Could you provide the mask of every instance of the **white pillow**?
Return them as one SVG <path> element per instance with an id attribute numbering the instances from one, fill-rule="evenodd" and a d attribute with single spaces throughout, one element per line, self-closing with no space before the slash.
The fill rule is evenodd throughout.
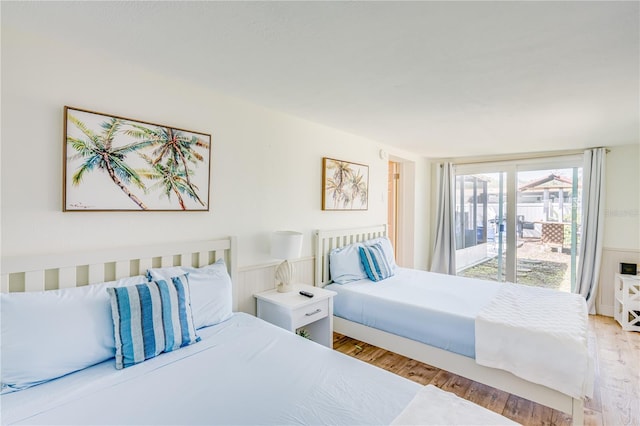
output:
<path id="1" fill-rule="evenodd" d="M 1 328 L 1 361 L 0 372 L 3 394 L 35 385 L 90 366 L 114 357 L 115 347 L 113 325 L 109 295 L 105 288 L 139 284 L 147 282 L 143 275 L 115 281 L 73 288 L 49 291 L 0 294 Z"/>
<path id="2" fill-rule="evenodd" d="M 379 237 L 374 239 L 368 240 L 364 242 L 364 245 L 371 246 L 377 243 L 380 243 L 382 247 L 386 260 L 394 273 L 397 266 L 395 262 L 394 252 L 393 251 L 393 247 L 389 238 L 387 237 Z"/>
<path id="3" fill-rule="evenodd" d="M 331 250 L 329 254 L 329 266 L 331 278 L 334 283 L 343 284 L 367 278 L 365 270 L 360 258 L 359 249 L 363 244 L 359 243 L 355 243 L 349 245 Z"/>
<path id="4" fill-rule="evenodd" d="M 330 273 L 332 281 L 338 284 L 342 284 L 368 278 L 359 253 L 359 247 L 365 246 L 369 247 L 377 243 L 381 245 L 386 260 L 391 269 L 392 274 L 395 273 L 397 267 L 394 256 L 393 248 L 388 237 L 379 237 L 359 243 L 355 243 L 342 247 L 331 250 L 329 254 L 329 263 Z"/>
<path id="5" fill-rule="evenodd" d="M 147 277 L 150 281 L 163 280 L 169 280 L 173 277 L 187 274 L 191 295 L 191 307 L 195 329 L 217 324 L 226 320 L 232 316 L 232 283 L 224 261 L 221 259 L 213 264 L 201 268 L 183 267 L 179 266 L 175 267 L 157 268 L 148 269 Z"/>

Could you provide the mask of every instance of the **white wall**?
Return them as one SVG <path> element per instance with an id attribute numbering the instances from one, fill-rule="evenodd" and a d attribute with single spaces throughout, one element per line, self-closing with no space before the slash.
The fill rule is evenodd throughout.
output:
<path id="1" fill-rule="evenodd" d="M 605 233 L 604 246 L 610 248 L 640 250 L 640 142 L 634 145 L 612 146 L 607 156 L 606 164 L 605 223 Z"/>
<path id="2" fill-rule="evenodd" d="M 599 292 L 596 305 L 598 313 L 610 316 L 614 316 L 615 274 L 619 272 L 620 262 L 640 264 L 640 143 L 632 145 L 616 146 L 611 147 L 606 159 L 605 209 L 605 221 L 604 225 L 605 233 L 603 253 L 599 283 Z"/>
<path id="3" fill-rule="evenodd" d="M 26 33 L 2 22 L 2 112 L 1 193 L 2 255 L 59 252 L 139 244 L 212 238 L 230 234 L 239 236 L 239 266 L 269 262 L 269 235 L 273 230 L 292 229 L 305 233 L 303 256 L 312 255 L 312 231 L 319 228 L 341 228 L 386 222 L 387 164 L 378 155 L 380 147 L 415 166 L 417 178 L 425 176 L 426 160 L 366 139 L 228 97 L 188 82 L 166 79 L 156 72 L 136 68 L 121 62 Z M 64 105 L 211 134 L 212 146 L 210 212 L 62 212 L 62 187 L 63 109 Z M 368 212 L 321 212 L 321 163 L 324 156 L 370 165 L 370 200 Z M 427 259 L 423 241 L 416 241 L 415 259 Z M 427 193 L 426 183 L 415 182 L 415 193 Z M 151 58 L 153 67 L 169 66 Z M 425 211 L 426 197 L 417 207 Z"/>

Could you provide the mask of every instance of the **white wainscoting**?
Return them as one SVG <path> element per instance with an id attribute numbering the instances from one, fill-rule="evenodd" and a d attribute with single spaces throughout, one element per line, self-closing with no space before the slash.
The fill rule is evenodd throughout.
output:
<path id="1" fill-rule="evenodd" d="M 239 268 L 235 284 L 236 286 L 237 303 L 238 311 L 256 315 L 256 301 L 252 294 L 275 288 L 275 270 L 280 262 L 273 262 L 267 264 L 247 266 Z M 313 285 L 314 277 L 314 256 L 302 258 L 292 262 L 294 266 L 294 282 Z"/>
<path id="2" fill-rule="evenodd" d="M 596 302 L 597 313 L 603 315 L 613 317 L 614 315 L 615 274 L 620 272 L 620 263 L 631 263 L 640 264 L 640 250 L 608 248 L 606 246 L 603 251 L 601 267 L 599 279 L 599 293 Z"/>

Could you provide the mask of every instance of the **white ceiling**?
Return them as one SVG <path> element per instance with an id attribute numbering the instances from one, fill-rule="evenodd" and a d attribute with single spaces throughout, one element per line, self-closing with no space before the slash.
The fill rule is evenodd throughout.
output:
<path id="1" fill-rule="evenodd" d="M 14 2 L 1 2 L 2 24 L 30 30 L 147 67 L 158 72 L 206 86 L 216 91 L 430 157 L 452 157 L 585 148 L 595 146 L 640 143 L 640 2 L 521 2 L 395 2 Z"/>

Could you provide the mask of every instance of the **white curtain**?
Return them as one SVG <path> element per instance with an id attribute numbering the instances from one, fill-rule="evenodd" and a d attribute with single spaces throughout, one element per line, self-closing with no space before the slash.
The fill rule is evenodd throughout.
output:
<path id="1" fill-rule="evenodd" d="M 455 254 L 455 228 L 454 205 L 454 190 L 455 178 L 454 167 L 451 163 L 447 162 L 439 167 L 438 180 L 438 185 L 435 240 L 431 268 L 431 272 L 447 273 L 445 274 L 456 275 Z"/>
<path id="2" fill-rule="evenodd" d="M 606 148 L 596 148 L 584 151 L 583 179 L 582 222 L 582 230 L 577 269 L 575 292 L 585 297 L 591 315 L 597 313 L 595 305 L 601 261 L 603 238 L 604 194 L 604 183 Z"/>

